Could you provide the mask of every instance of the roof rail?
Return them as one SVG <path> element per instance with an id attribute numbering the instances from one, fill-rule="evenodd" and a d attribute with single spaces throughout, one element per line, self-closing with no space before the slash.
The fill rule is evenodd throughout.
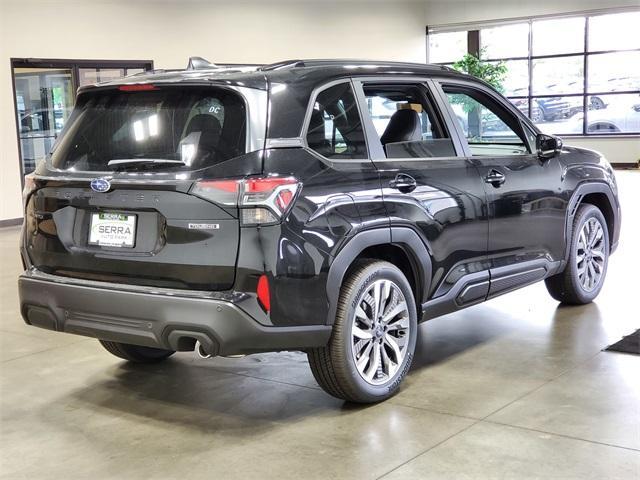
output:
<path id="1" fill-rule="evenodd" d="M 306 67 L 337 66 L 359 66 L 382 65 L 402 67 L 423 67 L 427 66 L 434 67 L 439 67 L 443 70 L 453 70 L 450 67 L 416 62 L 390 61 L 358 59 L 308 59 L 302 60 L 298 59 L 296 60 L 287 60 L 263 66 L 260 70 L 267 71 L 283 69 Z"/>
<path id="2" fill-rule="evenodd" d="M 264 71 L 269 71 L 289 68 L 300 67 L 304 67 L 306 63 L 302 60 L 296 60 L 286 60 L 275 63 L 265 65 L 260 69 Z"/>
<path id="3" fill-rule="evenodd" d="M 201 57 L 197 56 L 193 56 L 189 58 L 187 70 L 195 70 L 208 69 L 217 68 L 217 65 L 216 65 Z"/>

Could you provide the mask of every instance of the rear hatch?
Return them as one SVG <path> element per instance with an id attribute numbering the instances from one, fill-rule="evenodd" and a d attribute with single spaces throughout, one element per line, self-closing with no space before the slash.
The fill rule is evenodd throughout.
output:
<path id="1" fill-rule="evenodd" d="M 194 182 L 203 179 L 235 177 L 259 173 L 261 166 L 259 153 L 249 153 L 247 108 L 241 95 L 231 89 L 193 86 L 155 86 L 144 84 L 84 92 L 79 96 L 76 108 L 45 164 L 38 168 L 33 192 L 27 199 L 24 246 L 31 265 L 43 272 L 63 276 L 110 282 L 194 290 L 226 290 L 233 286 L 240 233 L 237 206 L 219 205 L 191 193 Z"/>

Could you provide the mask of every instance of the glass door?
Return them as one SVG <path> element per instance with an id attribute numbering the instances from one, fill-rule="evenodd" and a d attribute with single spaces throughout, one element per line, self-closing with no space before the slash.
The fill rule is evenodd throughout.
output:
<path id="1" fill-rule="evenodd" d="M 69 117 L 75 101 L 76 88 L 84 85 L 111 80 L 141 72 L 153 68 L 152 61 L 78 60 L 48 60 L 12 59 L 17 128 L 22 174 L 32 173 L 38 161 L 46 157 Z"/>
<path id="2" fill-rule="evenodd" d="M 72 71 L 68 69 L 42 68 L 15 68 L 14 72 L 17 112 L 18 130 L 23 171 L 26 174 L 34 170 L 37 161 L 45 157 L 62 129 L 72 109 L 74 100 L 74 89 Z"/>

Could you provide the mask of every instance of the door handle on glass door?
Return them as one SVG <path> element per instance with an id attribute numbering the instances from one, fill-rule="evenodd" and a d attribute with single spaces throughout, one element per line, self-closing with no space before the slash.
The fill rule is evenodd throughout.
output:
<path id="1" fill-rule="evenodd" d="M 416 189 L 417 183 L 415 179 L 409 175 L 402 173 L 398 173 L 395 178 L 388 183 L 390 187 L 398 190 L 403 193 L 409 193 Z"/>
<path id="2" fill-rule="evenodd" d="M 506 182 L 506 176 L 502 173 L 497 170 L 493 169 L 486 175 L 484 181 L 491 184 L 497 188 L 501 185 Z"/>

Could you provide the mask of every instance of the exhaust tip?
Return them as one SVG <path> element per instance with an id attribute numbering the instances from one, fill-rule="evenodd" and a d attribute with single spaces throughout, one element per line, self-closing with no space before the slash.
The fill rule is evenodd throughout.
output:
<path id="1" fill-rule="evenodd" d="M 195 346 L 194 350 L 199 357 L 205 359 L 212 358 L 213 355 L 205 351 L 204 347 L 201 342 L 197 340 Z"/>

